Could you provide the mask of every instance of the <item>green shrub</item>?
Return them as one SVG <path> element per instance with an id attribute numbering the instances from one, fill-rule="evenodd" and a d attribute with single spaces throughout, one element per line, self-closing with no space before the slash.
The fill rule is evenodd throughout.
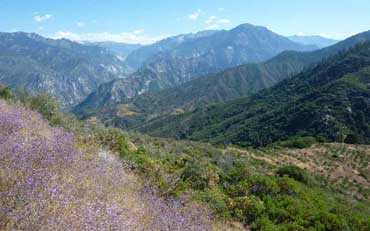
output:
<path id="1" fill-rule="evenodd" d="M 293 165 L 288 165 L 290 166 L 284 166 L 279 168 L 276 172 L 277 175 L 281 177 L 286 176 L 296 180 L 297 181 L 307 184 L 309 182 L 309 178 L 307 172 L 306 172 L 302 169 L 298 167 Z"/>
<path id="2" fill-rule="evenodd" d="M 10 99 L 12 96 L 12 94 L 10 88 L 2 85 L 0 85 L 0 98 L 2 98 L 6 100 Z"/>
<path id="3" fill-rule="evenodd" d="M 280 146 L 290 148 L 296 148 L 301 149 L 310 147 L 315 143 L 317 142 L 316 138 L 312 137 L 293 137 L 285 141 L 280 142 Z"/>
<path id="4" fill-rule="evenodd" d="M 250 177 L 252 173 L 249 167 L 250 166 L 245 165 L 245 163 L 239 163 L 239 161 L 238 160 L 237 164 L 230 169 L 228 169 L 227 173 L 223 174 L 222 176 L 222 180 L 232 184 L 237 184 L 242 181 L 249 180 Z"/>
<path id="5" fill-rule="evenodd" d="M 182 181 L 187 181 L 192 188 L 196 190 L 203 190 L 207 188 L 211 188 L 217 185 L 219 180 L 219 176 L 215 167 L 204 161 L 200 161 L 192 160 L 194 161 L 187 162 L 187 163 L 185 167 L 181 176 Z"/>
<path id="6" fill-rule="evenodd" d="M 279 192 L 279 188 L 277 184 L 272 178 L 265 176 L 260 175 L 256 175 L 254 176 L 253 176 L 250 182 L 249 190 L 251 194 L 259 196 L 270 195 L 274 195 L 278 193 Z"/>
<path id="7" fill-rule="evenodd" d="M 121 157 L 124 157 L 128 152 L 128 142 L 127 138 L 123 133 L 116 129 L 101 129 L 95 132 L 96 138 L 102 146 L 109 148 L 111 151 L 119 153 Z"/>
<path id="8" fill-rule="evenodd" d="M 246 180 L 244 180 L 235 185 L 233 184 L 229 185 L 226 187 L 225 188 L 226 193 L 231 197 L 242 197 L 247 195 L 249 191 L 249 182 Z"/>
<path id="9" fill-rule="evenodd" d="M 61 111 L 59 101 L 54 98 L 51 97 L 46 94 L 36 95 L 38 96 L 32 96 L 27 93 L 22 92 L 24 93 L 18 93 L 18 94 L 17 98 L 27 107 L 32 110 L 38 111 L 39 113 L 43 115 L 45 119 L 47 119 L 52 126 L 63 126 L 63 120 L 65 116 Z"/>
<path id="10" fill-rule="evenodd" d="M 265 209 L 263 201 L 258 197 L 252 195 L 250 196 L 238 197 L 233 200 L 234 202 L 233 211 L 234 209 L 234 215 L 245 223 L 250 223 L 254 222 L 257 218 L 261 216 Z"/>
<path id="11" fill-rule="evenodd" d="M 359 143 L 359 139 L 358 135 L 354 134 L 348 134 L 345 139 L 344 142 L 348 144 L 357 144 Z"/>
<path id="12" fill-rule="evenodd" d="M 280 193 L 282 194 L 291 195 L 289 196 L 294 196 L 298 194 L 300 190 L 299 189 L 299 183 L 293 179 L 285 177 L 278 179 L 278 185 L 280 189 Z"/>
<path id="13" fill-rule="evenodd" d="M 284 230 L 279 228 L 266 216 L 260 216 L 262 217 L 258 217 L 258 219 L 253 223 L 251 227 L 253 230 L 268 231 L 279 231 Z"/>
<path id="14" fill-rule="evenodd" d="M 348 230 L 349 227 L 348 226 L 342 216 L 329 213 L 321 213 L 316 224 L 316 227 L 323 227 L 322 231 L 323 230 L 332 231 L 344 230 Z"/>
<path id="15" fill-rule="evenodd" d="M 203 192 L 199 192 L 198 196 L 196 197 L 201 200 L 208 203 L 210 208 L 219 216 L 223 218 L 231 218 L 232 214 L 231 213 L 231 209 L 230 209 L 232 206 L 230 202 L 230 198 L 226 195 L 218 188 L 211 188 L 213 189 L 208 189 Z"/>

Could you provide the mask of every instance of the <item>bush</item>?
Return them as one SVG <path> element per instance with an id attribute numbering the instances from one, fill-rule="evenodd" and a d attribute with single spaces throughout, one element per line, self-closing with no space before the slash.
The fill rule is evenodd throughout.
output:
<path id="1" fill-rule="evenodd" d="M 298 194 L 299 190 L 298 182 L 293 179 L 287 177 L 283 177 L 278 180 L 278 184 L 280 189 L 280 193 L 283 194 L 291 196 L 294 196 Z"/>
<path id="2" fill-rule="evenodd" d="M 270 195 L 274 195 L 278 193 L 279 192 L 279 188 L 273 178 L 268 177 L 260 175 L 256 175 L 254 176 L 253 176 L 250 182 L 250 185 L 249 190 L 251 194 L 259 196 Z"/>
<path id="3" fill-rule="evenodd" d="M 203 192 L 199 193 L 199 196 L 202 201 L 207 202 L 212 210 L 219 216 L 223 218 L 230 218 L 232 214 L 229 212 L 231 212 L 230 207 L 231 207 L 230 202 L 230 198 L 217 188 L 212 188 L 214 189 L 209 189 Z"/>
<path id="4" fill-rule="evenodd" d="M 6 87 L 7 86 L 0 85 L 0 98 L 2 98 L 6 100 L 10 99 L 12 95 L 10 88 Z"/>
<path id="5" fill-rule="evenodd" d="M 96 131 L 96 137 L 102 146 L 108 147 L 111 151 L 119 153 L 121 157 L 124 157 L 128 151 L 128 142 L 127 138 L 123 133 L 116 129 L 106 129 L 102 130 Z"/>
<path id="6" fill-rule="evenodd" d="M 252 196 L 239 197 L 234 199 L 234 210 L 235 216 L 246 223 L 251 223 L 255 221 L 263 213 L 265 208 L 263 202 L 258 197 L 251 195 Z"/>
<path id="7" fill-rule="evenodd" d="M 239 197 L 246 196 L 248 194 L 249 190 L 249 185 L 248 181 L 244 180 L 245 181 L 242 181 L 236 185 L 229 185 L 225 190 L 230 197 Z"/>
<path id="8" fill-rule="evenodd" d="M 264 216 L 261 216 L 263 217 L 259 217 L 252 225 L 252 229 L 254 230 L 267 231 L 279 231 L 283 229 L 279 229 L 268 217 Z"/>
<path id="9" fill-rule="evenodd" d="M 307 183 L 309 182 L 309 178 L 307 173 L 305 171 L 298 167 L 293 165 L 288 165 L 290 166 L 285 166 L 281 167 L 277 170 L 276 174 L 281 177 L 286 176 L 291 178 L 302 183 L 308 184 Z"/>
<path id="10" fill-rule="evenodd" d="M 181 176 L 182 181 L 188 181 L 192 188 L 198 190 L 202 190 L 216 186 L 219 180 L 219 176 L 216 169 L 208 163 L 207 163 L 203 161 L 191 161 L 186 164 L 186 165 Z"/>
<path id="11" fill-rule="evenodd" d="M 317 142 L 316 138 L 312 137 L 294 137 L 284 141 L 280 142 L 280 146 L 290 148 L 296 148 L 301 149 L 310 147 L 315 143 Z"/>
<path id="12" fill-rule="evenodd" d="M 359 140 L 358 135 L 354 134 L 348 134 L 345 139 L 344 142 L 348 144 L 358 144 L 359 142 Z"/>
<path id="13" fill-rule="evenodd" d="M 31 110 L 33 110 L 38 111 L 41 115 L 42 113 L 43 117 L 49 121 L 50 125 L 55 126 L 63 126 L 65 115 L 61 112 L 60 107 L 59 101 L 52 97 L 46 94 L 36 95 L 38 96 L 32 96 L 27 93 L 27 92 L 26 92 L 21 91 L 17 92 L 17 99 L 21 101 L 25 106 Z"/>

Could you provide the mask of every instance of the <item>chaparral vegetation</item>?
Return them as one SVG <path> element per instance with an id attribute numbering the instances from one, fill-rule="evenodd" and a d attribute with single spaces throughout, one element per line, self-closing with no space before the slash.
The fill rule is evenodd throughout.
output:
<path id="1" fill-rule="evenodd" d="M 166 200 L 160 197 L 156 189 L 145 185 L 132 172 L 125 161 L 121 161 L 107 149 L 99 148 L 97 143 L 93 152 L 71 133 L 62 128 L 49 126 L 47 121 L 38 113 L 26 109 L 20 103 L 10 104 L 0 100 L 0 193 L 1 197 L 0 220 L 0 230 L 185 230 L 212 230 L 207 211 L 199 209 L 199 205 L 180 198 Z M 44 108 L 39 108 L 42 114 L 51 119 L 54 112 Z M 38 100 L 43 100 L 45 104 L 47 98 L 31 99 L 33 108 Z"/>
<path id="2" fill-rule="evenodd" d="M 1 223 L 3 229 L 44 230 L 223 230 L 229 227 L 233 230 L 368 230 L 370 223 L 368 171 L 369 147 L 351 147 L 345 144 L 331 145 L 324 144 L 299 146 L 298 149 L 287 148 L 285 143 L 257 149 L 242 149 L 231 146 L 215 146 L 195 142 L 156 138 L 136 133 L 124 133 L 116 129 L 105 128 L 95 121 L 82 122 L 59 111 L 57 101 L 45 95 L 34 97 L 23 94 L 14 94 L 6 88 L 1 89 L 3 99 L 0 104 L 1 147 Z M 353 176 L 335 177 L 333 166 L 339 165 L 342 158 L 353 161 L 349 164 L 357 174 Z M 312 155 L 296 155 L 305 150 Z M 320 175 L 317 169 L 326 169 Z M 314 162 L 319 156 L 323 161 Z M 302 163 L 311 163 L 310 168 Z M 328 153 L 325 158 L 321 153 Z"/>

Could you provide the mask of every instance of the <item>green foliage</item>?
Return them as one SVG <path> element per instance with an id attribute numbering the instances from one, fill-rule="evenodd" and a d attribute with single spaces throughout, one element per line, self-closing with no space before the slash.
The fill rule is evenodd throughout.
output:
<path id="1" fill-rule="evenodd" d="M 280 142 L 280 146 L 285 147 L 292 148 L 296 148 L 300 149 L 307 148 L 311 147 L 314 143 L 317 143 L 317 140 L 313 137 L 292 137 L 288 139 L 288 140 Z"/>
<path id="2" fill-rule="evenodd" d="M 251 178 L 250 183 L 249 190 L 252 195 L 260 196 L 273 195 L 277 194 L 279 191 L 280 190 L 275 180 L 265 176 L 260 175 L 256 175 Z"/>
<path id="3" fill-rule="evenodd" d="M 183 194 L 191 194 L 196 199 L 206 202 L 218 216 L 224 219 L 234 219 L 250 226 L 252 230 L 324 230 L 336 230 L 363 231 L 368 230 L 370 213 L 368 203 L 363 201 L 363 207 L 358 207 L 356 202 L 349 201 L 333 192 L 308 183 L 309 175 L 298 167 L 288 166 L 278 168 L 275 175 L 269 173 L 266 167 L 238 153 L 230 152 L 205 144 L 149 138 L 142 135 L 123 134 L 120 130 L 95 127 L 91 130 L 80 126 L 81 132 L 87 131 L 93 141 L 104 147 L 120 154 L 121 158 L 128 160 L 132 163 L 132 167 L 150 183 L 158 187 L 163 196 L 179 196 Z M 44 117 L 55 123 L 56 118 L 62 118 L 59 123 L 65 126 L 69 124 L 57 111 L 55 102 L 46 96 L 36 100 L 26 96 L 21 100 L 27 105 L 43 113 Z M 135 149 L 130 148 L 129 139 L 134 141 L 139 148 Z"/>
<path id="4" fill-rule="evenodd" d="M 235 217 L 242 221 L 246 223 L 251 223 L 254 221 L 264 213 L 265 207 L 263 202 L 259 197 L 252 195 L 251 196 L 237 197 L 233 199 L 233 212 Z"/>
<path id="5" fill-rule="evenodd" d="M 276 174 L 281 177 L 286 176 L 291 178 L 302 183 L 308 184 L 307 183 L 309 182 L 309 178 L 307 172 L 296 166 L 291 165 L 289 166 L 285 166 L 281 167 L 277 170 Z"/>
<path id="6" fill-rule="evenodd" d="M 128 150 L 128 142 L 127 138 L 123 133 L 116 129 L 112 129 L 110 128 L 108 129 L 100 129 L 95 131 L 96 140 L 98 140 L 101 145 L 108 148 L 114 152 L 115 152 L 119 153 L 123 158 L 129 151 Z"/>
<path id="7" fill-rule="evenodd" d="M 355 144 L 359 143 L 359 138 L 357 134 L 348 134 L 345 139 L 344 142 L 348 144 Z"/>
<path id="8" fill-rule="evenodd" d="M 25 98 L 22 100 L 25 104 L 27 107 L 28 105 L 31 110 L 35 110 L 42 114 L 53 126 L 59 126 L 62 124 L 63 116 L 61 112 L 60 111 L 60 106 L 58 100 L 55 99 L 47 95 L 43 94 L 36 97 L 33 97 Z"/>
<path id="9" fill-rule="evenodd" d="M 209 189 L 205 190 L 204 192 L 202 191 L 197 193 L 196 198 L 197 198 L 207 203 L 212 210 L 220 217 L 225 219 L 229 219 L 233 217 L 235 217 L 232 213 L 232 209 L 230 209 L 230 199 L 220 188 L 216 187 L 217 188 Z"/>
<path id="10" fill-rule="evenodd" d="M 204 190 L 207 188 L 211 188 L 217 185 L 219 180 L 219 176 L 217 172 L 217 169 L 209 163 L 204 161 L 194 160 L 192 160 L 186 164 L 182 172 L 181 177 L 182 180 L 188 182 L 191 187 L 196 190 Z"/>
<path id="11" fill-rule="evenodd" d="M 174 112 L 179 114 L 203 107 L 218 103 L 225 103 L 240 97 L 250 96 L 261 90 L 272 86 L 306 69 L 310 66 L 316 64 L 332 55 L 336 55 L 339 51 L 348 49 L 358 43 L 369 39 L 369 33 L 365 33 L 350 38 L 333 46 L 324 49 L 308 52 L 286 51 L 263 63 L 247 64 L 233 67 L 221 72 L 204 76 L 177 86 L 158 91 L 148 92 L 137 96 L 131 99 L 125 99 L 124 102 L 116 103 L 112 106 L 114 110 L 109 110 L 112 102 L 109 101 L 109 97 L 101 97 L 110 94 L 111 88 L 105 87 L 103 92 L 98 91 L 94 96 L 87 99 L 75 108 L 74 112 L 78 115 L 84 118 L 94 115 L 98 117 L 106 122 L 124 129 L 133 129 L 148 132 L 152 132 L 153 130 L 166 125 L 167 121 L 172 119 Z M 135 113 L 129 116 L 118 116 L 121 107 L 121 103 L 126 104 L 128 109 Z M 165 74 L 165 78 L 170 77 L 173 78 L 173 74 L 171 70 L 163 72 L 172 74 L 169 76 Z M 163 136 L 168 136 L 172 130 L 160 134 Z M 159 86 L 170 85 L 174 84 L 160 83 Z M 164 78 L 159 78 L 161 83 Z M 170 134 L 176 136 L 181 134 Z M 145 69 L 142 74 L 146 74 Z M 156 131 L 156 135 L 160 131 Z"/>
<path id="12" fill-rule="evenodd" d="M 196 199 L 207 203 L 212 210 L 220 217 L 226 219 L 234 219 L 250 226 L 252 230 L 338 230 L 357 230 L 366 229 L 367 222 L 370 212 L 365 209 L 352 209 L 354 202 L 349 202 L 328 189 L 319 188 L 318 184 L 311 184 L 311 175 L 295 166 L 283 166 L 274 170 L 275 175 L 266 173 L 263 166 L 259 166 L 258 163 L 232 152 L 221 153 L 212 146 L 189 142 L 182 142 L 146 137 L 142 135 L 132 135 L 134 140 L 144 148 L 139 154 L 147 157 L 147 164 L 139 164 L 143 167 L 141 171 L 153 180 L 150 182 L 166 192 L 162 195 L 170 196 L 190 193 Z M 141 159 L 137 159 L 135 163 L 140 163 Z"/>
<path id="13" fill-rule="evenodd" d="M 0 98 L 2 98 L 6 100 L 10 99 L 12 97 L 10 88 L 6 87 L 7 86 L 0 85 Z"/>
<path id="14" fill-rule="evenodd" d="M 330 142 L 342 142 L 347 134 L 356 134 L 358 143 L 365 144 L 370 144 L 370 106 L 369 102 L 370 94 L 370 43 L 363 43 L 354 48 L 328 59 L 314 67 L 310 68 L 291 78 L 287 79 L 268 89 L 263 90 L 250 97 L 236 99 L 223 104 L 214 105 L 204 108 L 199 108 L 193 112 L 152 121 L 143 131 L 155 135 L 195 140 L 223 144 L 233 144 L 245 147 L 253 146 L 255 147 L 266 146 L 282 140 L 288 140 L 284 145 L 296 147 L 305 147 L 312 143 L 313 139 L 307 137 L 318 137 Z"/>

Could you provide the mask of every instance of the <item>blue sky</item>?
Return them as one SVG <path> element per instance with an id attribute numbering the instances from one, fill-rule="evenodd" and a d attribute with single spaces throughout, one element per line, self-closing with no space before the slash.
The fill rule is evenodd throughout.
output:
<path id="1" fill-rule="evenodd" d="M 167 36 L 198 31 L 208 29 L 229 29 L 243 23 L 249 23 L 266 26 L 271 30 L 283 35 L 303 34 L 308 35 L 319 34 L 338 39 L 342 39 L 359 32 L 370 30 L 370 0 L 0 0 L 0 31 L 12 32 L 17 31 L 35 32 L 47 36 L 55 38 L 64 37 L 77 40 L 109 40 L 133 43 L 150 43 Z"/>

